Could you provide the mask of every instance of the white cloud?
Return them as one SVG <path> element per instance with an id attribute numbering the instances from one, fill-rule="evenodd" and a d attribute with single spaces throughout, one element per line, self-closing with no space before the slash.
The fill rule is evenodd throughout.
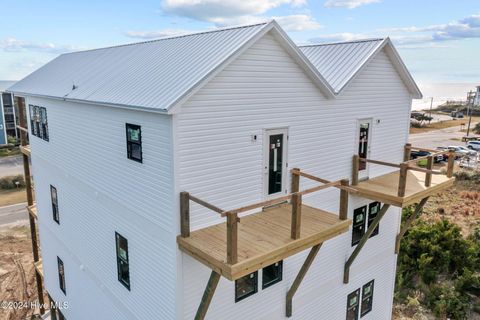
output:
<path id="1" fill-rule="evenodd" d="M 21 40 L 13 38 L 6 38 L 0 42 L 0 49 L 9 52 L 23 52 L 27 51 L 42 52 L 48 53 L 57 54 L 75 51 L 82 48 L 72 46 L 68 46 L 62 45 L 63 46 L 56 45 L 52 43 L 37 43 L 26 41 Z"/>
<path id="2" fill-rule="evenodd" d="M 350 9 L 353 9 L 364 5 L 381 2 L 381 0 L 329 0 L 325 2 L 324 6 L 327 7 L 342 7 Z"/>
<path id="3" fill-rule="evenodd" d="M 141 31 L 129 31 L 125 32 L 125 35 L 131 38 L 146 39 L 154 39 L 167 37 L 176 36 L 184 34 L 187 34 L 200 31 L 180 29 L 163 29 L 163 30 Z"/>
<path id="4" fill-rule="evenodd" d="M 316 30 L 322 28 L 322 25 L 309 15 L 301 14 L 297 15 L 281 16 L 271 18 L 275 19 L 286 31 L 297 31 L 312 30 Z"/>
<path id="5" fill-rule="evenodd" d="M 352 41 L 365 39 L 373 37 L 366 34 L 358 33 L 337 33 L 335 34 L 329 34 L 321 35 L 309 40 L 312 43 L 333 42 L 339 42 Z"/>

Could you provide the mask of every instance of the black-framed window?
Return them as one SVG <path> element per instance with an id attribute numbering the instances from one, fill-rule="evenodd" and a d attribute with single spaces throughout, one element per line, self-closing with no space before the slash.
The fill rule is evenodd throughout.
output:
<path id="1" fill-rule="evenodd" d="M 57 256 L 58 273 L 59 279 L 59 286 L 63 293 L 66 294 L 66 289 L 65 274 L 65 270 L 63 261 Z"/>
<path id="2" fill-rule="evenodd" d="M 142 145 L 141 126 L 127 123 L 126 126 L 127 153 L 127 158 L 139 162 L 143 162 Z"/>
<path id="3" fill-rule="evenodd" d="M 373 300 L 374 284 L 374 280 L 371 280 L 371 281 L 364 285 L 363 284 L 362 291 L 361 312 L 361 318 L 372 310 Z"/>
<path id="4" fill-rule="evenodd" d="M 346 320 L 358 320 L 359 310 L 360 290 L 361 289 L 358 289 L 348 295 L 347 300 Z"/>
<path id="5" fill-rule="evenodd" d="M 370 226 L 380 210 L 381 206 L 381 203 L 377 201 L 369 204 L 368 221 L 368 227 L 370 227 Z M 373 232 L 370 237 L 372 237 L 379 234 L 379 223 Z"/>
<path id="6" fill-rule="evenodd" d="M 262 289 L 264 289 L 281 281 L 282 281 L 283 273 L 283 260 L 282 260 L 266 267 L 262 269 Z"/>
<path id="7" fill-rule="evenodd" d="M 235 302 L 238 302 L 258 292 L 258 271 L 256 271 L 243 277 L 239 279 L 235 280 Z"/>
<path id="8" fill-rule="evenodd" d="M 30 125 L 31 130 L 31 134 L 44 140 L 49 142 L 49 135 L 48 124 L 47 111 L 45 107 L 41 107 L 33 105 L 29 105 Z"/>
<path id="9" fill-rule="evenodd" d="M 367 206 L 362 206 L 362 207 L 355 209 L 353 213 L 352 237 L 352 246 L 353 246 L 359 243 L 362 237 L 365 233 L 365 222 L 367 214 Z"/>
<path id="10" fill-rule="evenodd" d="M 130 289 L 129 263 L 128 246 L 128 242 L 126 238 L 116 232 L 115 231 L 116 243 L 117 267 L 118 281 L 124 285 L 129 291 Z"/>
<path id="11" fill-rule="evenodd" d="M 53 220 L 59 224 L 60 224 L 59 216 L 58 199 L 57 189 L 54 186 L 50 185 L 51 200 L 52 208 Z"/>

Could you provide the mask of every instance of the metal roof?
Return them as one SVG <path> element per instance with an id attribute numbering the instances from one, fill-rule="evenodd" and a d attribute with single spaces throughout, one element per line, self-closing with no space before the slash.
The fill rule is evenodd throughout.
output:
<path id="1" fill-rule="evenodd" d="M 126 45 L 62 54 L 8 89 L 17 94 L 34 95 L 112 105 L 160 110 L 165 111 L 203 79 L 212 71 L 264 28 L 269 23 L 262 23 L 253 25 L 216 30 Z"/>
<path id="2" fill-rule="evenodd" d="M 14 84 L 15 84 L 15 81 L 0 80 L 0 92 L 3 92 L 7 90 L 7 88 L 8 88 Z"/>
<path id="3" fill-rule="evenodd" d="M 357 72 L 382 45 L 385 39 L 369 39 L 365 40 L 322 44 L 315 45 L 301 46 L 299 48 L 319 71 L 328 82 L 337 95 L 341 91 Z"/>

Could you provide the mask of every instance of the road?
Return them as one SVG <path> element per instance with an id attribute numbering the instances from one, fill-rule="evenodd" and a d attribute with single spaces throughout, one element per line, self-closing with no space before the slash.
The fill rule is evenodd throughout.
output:
<path id="1" fill-rule="evenodd" d="M 27 222 L 28 218 L 28 213 L 26 207 L 26 203 L 19 203 L 21 204 L 16 204 L 8 206 L 0 207 L 0 226 L 8 224 L 16 223 L 23 224 Z"/>
<path id="2" fill-rule="evenodd" d="M 410 134 L 409 141 L 413 146 L 417 147 L 434 149 L 440 146 L 461 145 L 465 145 L 465 143 L 461 141 L 461 138 L 466 135 L 464 132 L 460 132 L 460 126 L 456 126 L 443 129 L 430 131 L 422 133 Z M 451 140 L 453 139 L 460 139 L 458 140 Z"/>
<path id="3" fill-rule="evenodd" d="M 0 177 L 14 175 L 23 174 L 23 162 L 22 157 L 20 154 L 19 156 L 15 156 L 0 158 Z"/>

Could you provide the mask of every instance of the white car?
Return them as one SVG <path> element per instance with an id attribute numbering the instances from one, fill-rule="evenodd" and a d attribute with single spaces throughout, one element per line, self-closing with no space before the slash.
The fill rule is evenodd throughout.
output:
<path id="1" fill-rule="evenodd" d="M 480 141 L 469 141 L 467 144 L 467 148 L 473 150 L 480 151 Z"/>
<path id="2" fill-rule="evenodd" d="M 476 151 L 475 151 L 463 146 L 448 146 L 447 148 L 450 150 L 455 151 L 455 154 L 458 156 L 474 156 L 476 155 Z"/>

